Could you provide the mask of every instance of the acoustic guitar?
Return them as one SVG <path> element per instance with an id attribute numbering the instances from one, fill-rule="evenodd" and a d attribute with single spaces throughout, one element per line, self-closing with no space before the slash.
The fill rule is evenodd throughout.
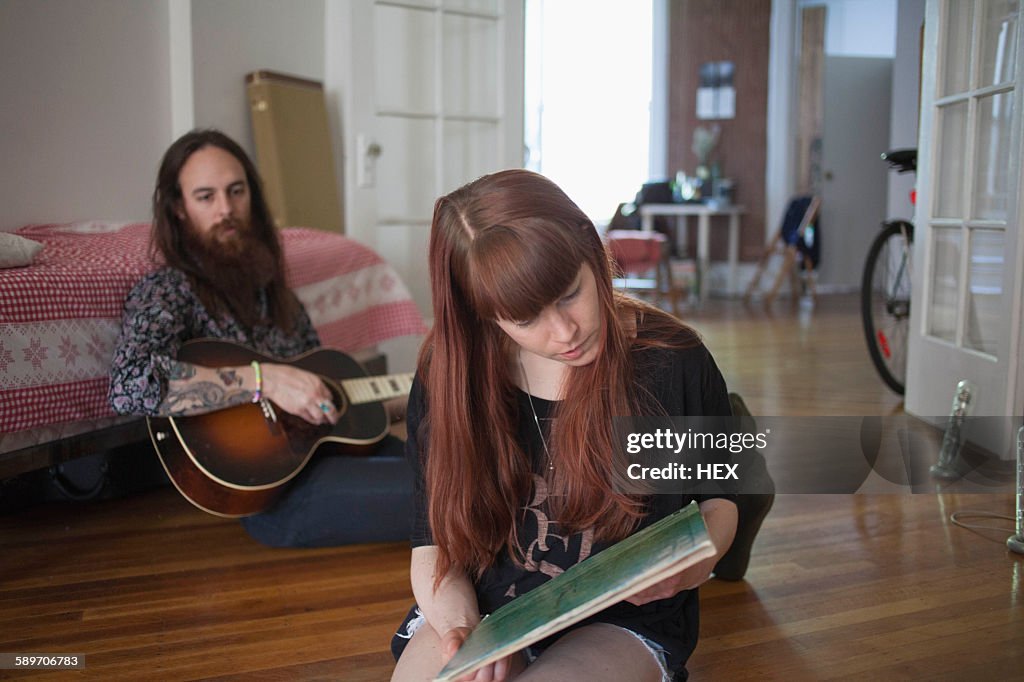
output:
<path id="1" fill-rule="evenodd" d="M 265 511 L 282 493 L 286 484 L 300 472 L 316 450 L 353 455 L 369 454 L 389 430 L 389 420 L 382 401 L 406 395 L 411 387 L 413 374 L 370 377 L 356 360 L 337 350 L 319 349 L 284 360 L 269 357 L 228 341 L 204 339 L 185 342 L 177 359 L 203 367 L 246 366 L 252 361 L 287 364 L 317 374 L 329 389 L 340 419 L 334 425 L 314 425 L 285 412 L 268 399 L 190 417 L 147 417 L 151 440 L 170 479 L 185 498 L 200 509 L 219 516 L 242 517 Z"/>

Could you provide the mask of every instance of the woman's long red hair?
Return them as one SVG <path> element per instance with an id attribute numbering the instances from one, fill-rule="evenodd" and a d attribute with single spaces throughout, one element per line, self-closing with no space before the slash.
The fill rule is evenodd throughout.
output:
<path id="1" fill-rule="evenodd" d="M 526 170 L 509 170 L 485 176 L 436 201 L 428 254 L 435 320 L 418 361 L 429 407 L 418 436 L 429 452 L 425 468 L 430 527 L 439 552 L 437 583 L 453 568 L 475 575 L 487 567 L 504 547 L 521 560 L 515 529 L 532 486 L 531 464 L 516 439 L 518 411 L 515 389 L 514 344 L 494 321 L 529 319 L 566 292 L 582 265 L 590 267 L 595 277 L 603 320 L 602 350 L 593 364 L 570 369 L 548 441 L 556 464 L 549 481 L 549 512 L 566 533 L 594 527 L 599 539 L 619 539 L 629 534 L 644 511 L 644 500 L 615 490 L 613 417 L 637 413 L 646 396 L 636 395 L 631 347 L 637 340 L 623 324 L 623 310 L 636 309 L 667 329 L 681 330 L 678 320 L 613 292 L 610 259 L 591 221 L 552 181 Z"/>

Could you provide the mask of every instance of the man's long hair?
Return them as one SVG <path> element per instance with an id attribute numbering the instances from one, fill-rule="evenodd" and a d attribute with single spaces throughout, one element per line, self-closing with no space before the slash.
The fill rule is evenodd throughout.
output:
<path id="1" fill-rule="evenodd" d="M 244 150 L 233 140 L 217 129 L 191 130 L 169 146 L 161 162 L 152 201 L 154 220 L 150 251 L 160 254 L 167 265 L 182 271 L 188 276 L 203 304 L 212 315 L 230 314 L 249 329 L 259 323 L 268 323 L 290 332 L 296 323 L 299 309 L 298 300 L 286 285 L 282 247 L 263 193 L 262 185 L 256 168 Z M 226 291 L 215 283 L 215 279 L 195 247 L 195 240 L 186 219 L 179 217 L 184 211 L 184 200 L 179 179 L 182 168 L 193 153 L 210 146 L 222 149 L 238 160 L 245 172 L 250 198 L 250 221 L 249 234 L 267 250 L 270 262 L 265 265 L 267 272 L 254 273 L 253 282 L 257 276 L 266 282 L 264 287 L 267 303 L 266 317 L 259 310 L 249 292 Z"/>
<path id="2" fill-rule="evenodd" d="M 640 413 L 650 402 L 635 385 L 631 347 L 667 344 L 636 338 L 622 321 L 629 315 L 644 315 L 646 328 L 656 327 L 693 346 L 697 337 L 675 318 L 613 291 L 611 259 L 591 221 L 552 181 L 526 170 L 508 170 L 483 177 L 436 201 L 428 252 L 435 321 L 421 352 L 418 365 L 430 409 L 418 435 L 429 451 L 425 469 L 430 527 L 440 555 L 435 579 L 439 582 L 453 567 L 477 575 L 506 547 L 516 561 L 523 561 L 515 530 L 533 486 L 531 463 L 517 440 L 518 409 L 513 342 L 494 321 L 532 319 L 567 290 L 584 264 L 594 273 L 602 319 L 597 360 L 585 366 L 569 368 L 548 441 L 555 469 L 547 474 L 549 512 L 565 533 L 594 527 L 597 539 L 618 540 L 630 533 L 645 510 L 645 499 L 615 491 L 613 417 Z"/>

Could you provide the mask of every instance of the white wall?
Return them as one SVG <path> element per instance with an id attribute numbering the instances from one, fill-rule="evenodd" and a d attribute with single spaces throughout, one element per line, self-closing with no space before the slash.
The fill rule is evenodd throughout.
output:
<path id="1" fill-rule="evenodd" d="M 196 127 L 216 127 L 235 139 L 255 158 L 255 153 L 244 80 L 246 73 L 259 70 L 271 70 L 323 82 L 325 69 L 324 54 L 324 0 L 193 0 L 191 9 L 194 104 L 194 123 Z"/>
<path id="2" fill-rule="evenodd" d="M 897 38 L 893 68 L 893 75 L 890 132 L 890 149 L 915 148 L 918 142 L 921 29 L 925 12 L 925 0 L 899 0 L 897 19 Z M 913 207 L 909 201 L 909 193 L 915 186 L 916 174 L 889 172 L 887 216 L 913 219 Z"/>
<path id="3" fill-rule="evenodd" d="M 0 112 L 0 157 L 0 230 L 9 231 L 31 222 L 56 222 L 86 219 L 143 220 L 149 217 L 149 201 L 158 160 L 171 137 L 167 25 L 167 0 L 3 0 L 0 4 L 0 90 L 4 93 Z"/>
<path id="4" fill-rule="evenodd" d="M 0 230 L 9 231 L 28 223 L 82 220 L 149 220 L 150 198 L 159 160 L 182 126 L 218 127 L 237 139 L 250 154 L 254 151 L 243 77 L 252 70 L 267 69 L 323 80 L 324 71 L 324 0 L 0 0 L 0 90 L 5 94 L 0 113 L 3 164 L 0 173 Z M 187 24 L 172 31 L 172 22 L 183 16 Z"/>
<path id="5" fill-rule="evenodd" d="M 794 0 L 773 0 L 771 10 L 766 127 L 765 220 L 763 228 L 766 243 L 775 234 L 788 201 L 795 191 L 796 118 L 794 113 L 797 94 L 797 66 L 796 31 L 799 14 Z M 755 267 L 743 263 L 740 267 L 751 272 L 741 276 L 740 280 L 746 282 L 753 277 Z"/>
<path id="6" fill-rule="evenodd" d="M 896 27 L 897 0 L 799 0 L 799 8 L 822 5 L 826 7 L 826 22 L 824 44 L 825 54 L 829 56 L 864 57 L 893 57 Z"/>

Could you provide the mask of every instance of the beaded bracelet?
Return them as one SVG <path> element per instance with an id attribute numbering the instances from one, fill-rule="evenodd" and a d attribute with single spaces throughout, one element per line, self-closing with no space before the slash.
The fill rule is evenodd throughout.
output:
<path id="1" fill-rule="evenodd" d="M 256 388 L 254 393 L 252 403 L 258 403 L 262 398 L 263 380 L 261 367 L 259 361 L 253 360 L 250 364 L 253 369 L 255 374 Z"/>

